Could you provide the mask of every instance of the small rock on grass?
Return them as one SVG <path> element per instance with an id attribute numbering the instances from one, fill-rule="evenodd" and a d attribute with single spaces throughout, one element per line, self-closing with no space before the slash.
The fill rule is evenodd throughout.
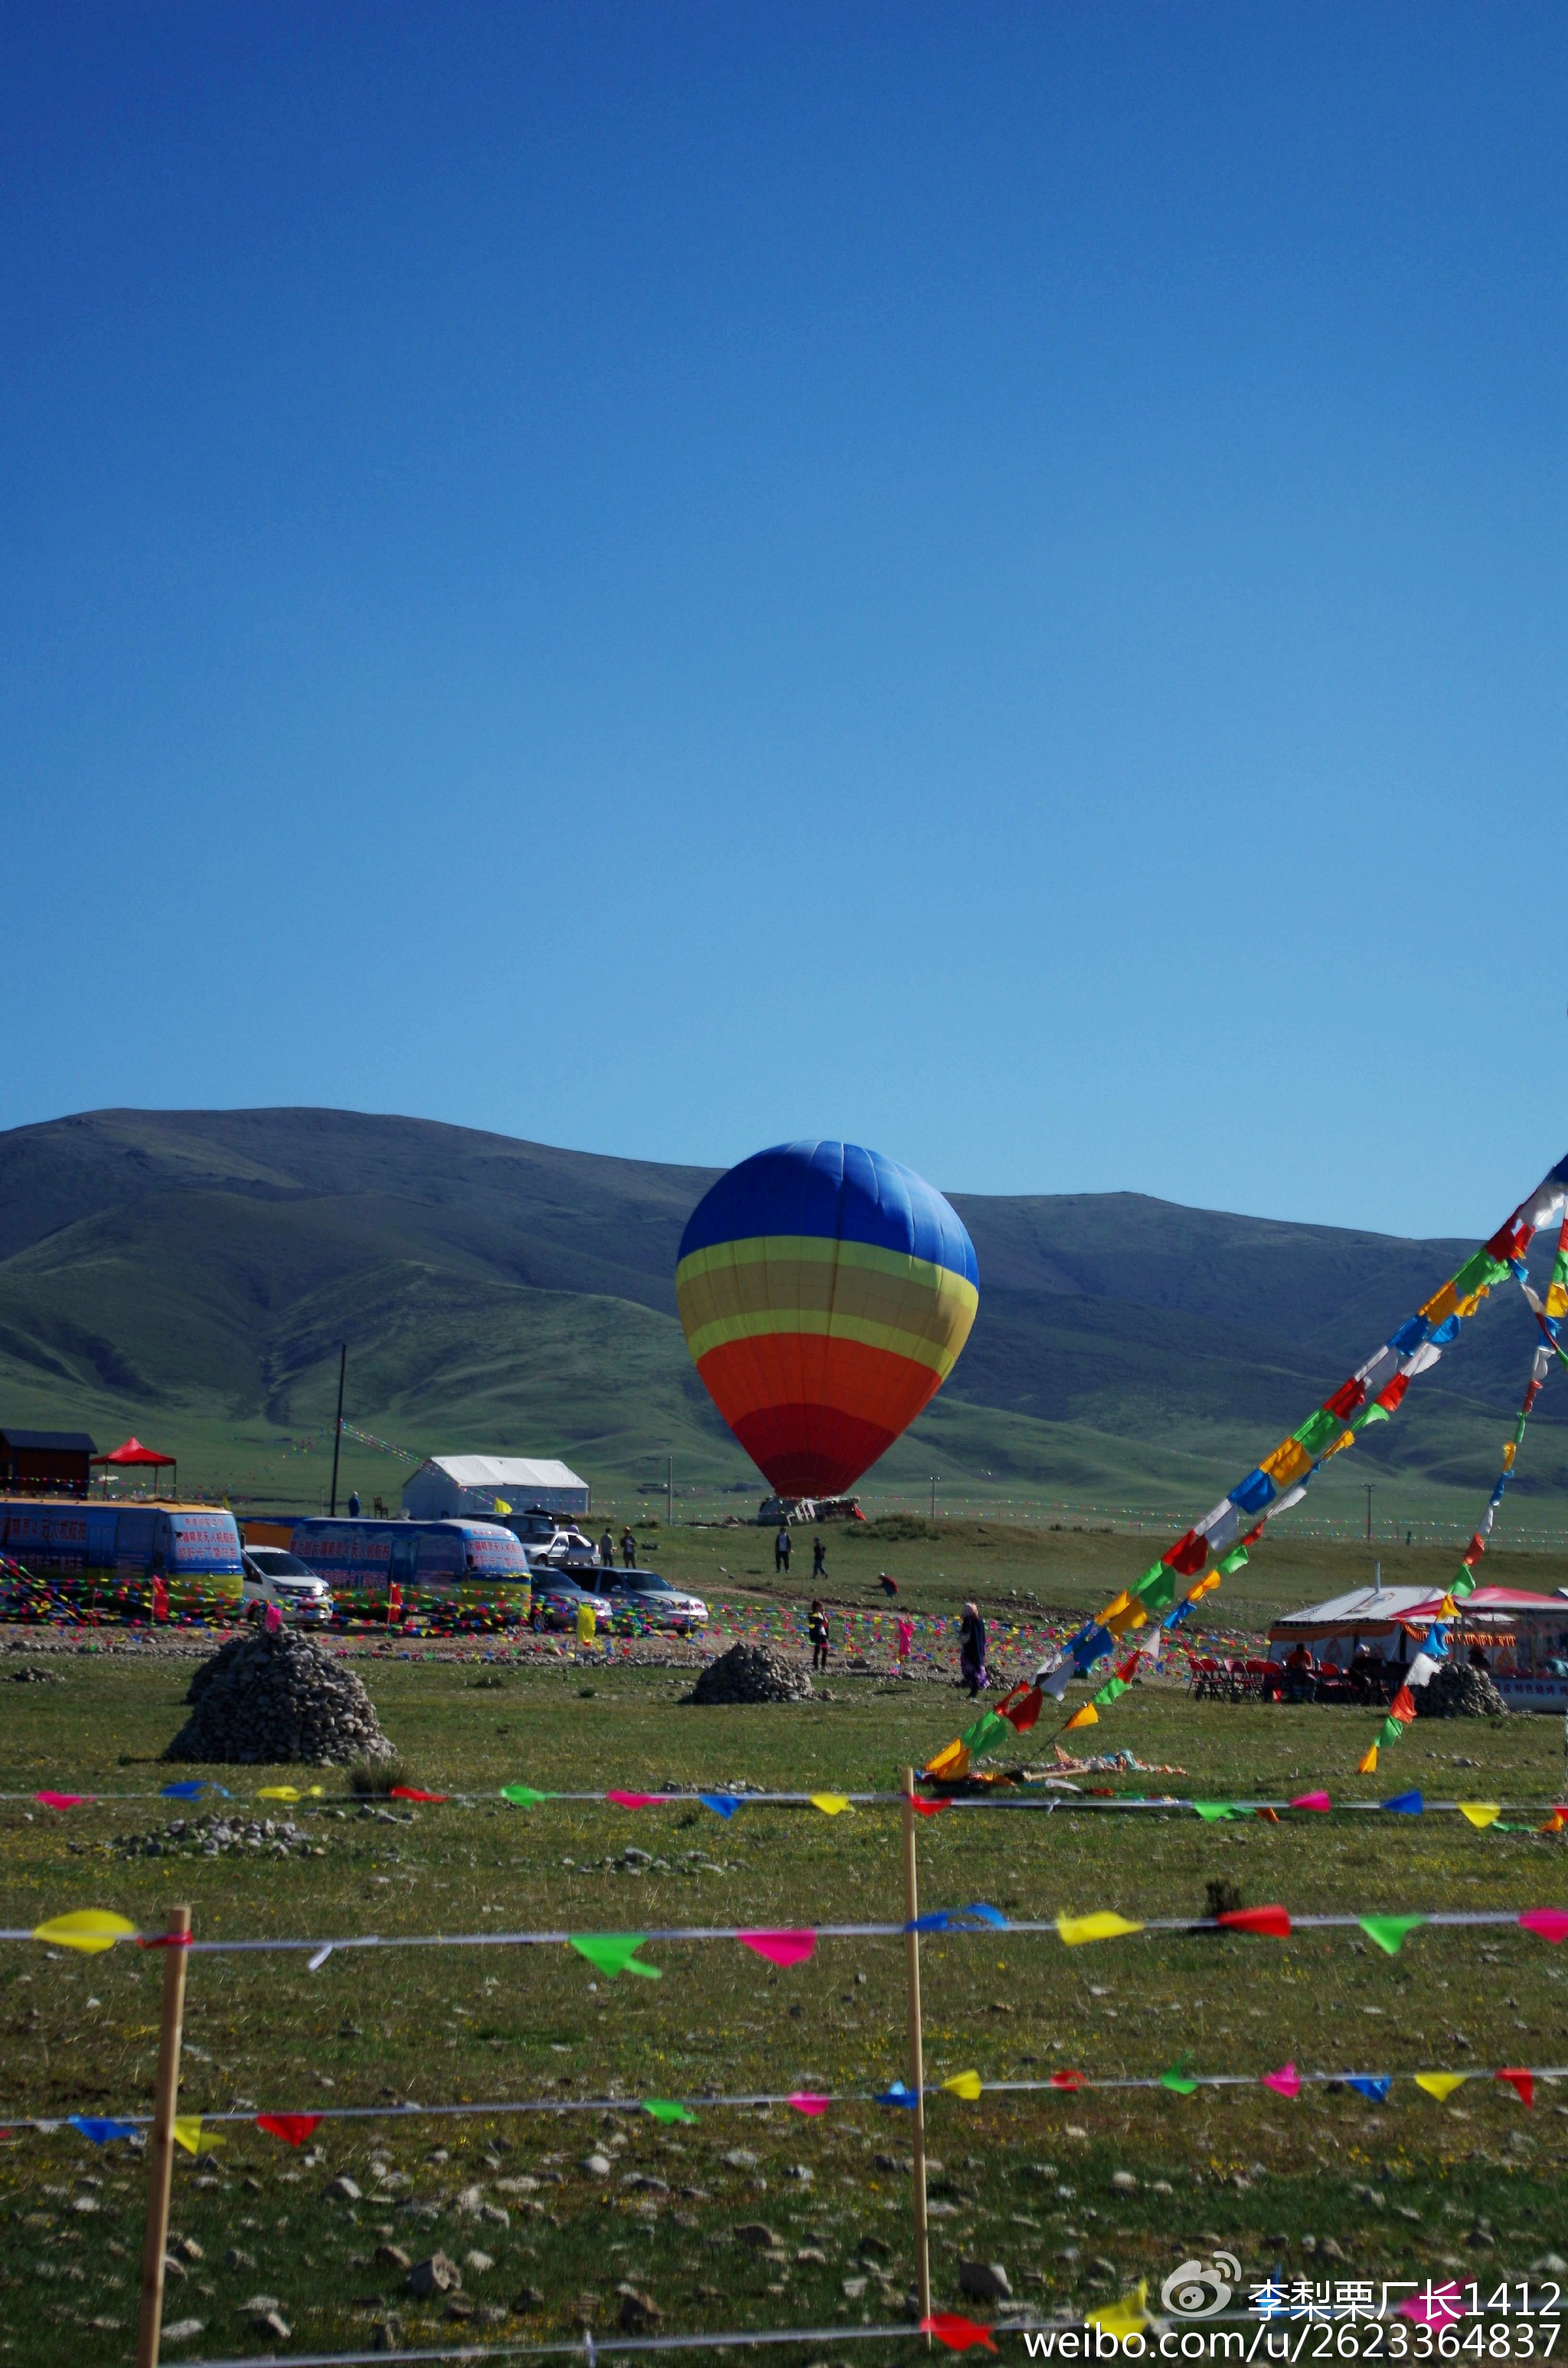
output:
<path id="1" fill-rule="evenodd" d="M 483 2274 L 494 2267 L 494 2258 L 479 2248 L 471 2248 L 463 2257 L 463 2267 L 475 2274 Z"/>
<path id="2" fill-rule="evenodd" d="M 620 2299 L 619 2325 L 624 2331 L 633 2333 L 642 2331 L 657 2324 L 663 2316 L 659 2307 L 647 2294 L 624 2282 L 617 2286 L 616 2291 Z"/>
<path id="3" fill-rule="evenodd" d="M 436 2294 L 449 2294 L 460 2291 L 462 2283 L 461 2272 L 457 2263 L 442 2251 L 438 2250 L 412 2267 L 408 2276 L 409 2290 L 417 2296 L 425 2297 Z"/>
<path id="4" fill-rule="evenodd" d="M 376 2248 L 374 2258 L 377 2264 L 407 2272 L 412 2266 L 411 2258 L 402 2248 L 391 2243 L 381 2243 Z"/>
<path id="5" fill-rule="evenodd" d="M 983 2301 L 1004 2301 L 1011 2298 L 1012 2293 L 1007 2271 L 1002 2264 L 966 2260 L 960 2263 L 960 2288 L 965 2295 Z"/>
<path id="6" fill-rule="evenodd" d="M 736 2225 L 733 2233 L 740 2242 L 758 2250 L 777 2248 L 781 2243 L 781 2238 L 765 2224 L 760 2222 L 748 2222 Z"/>
<path id="7" fill-rule="evenodd" d="M 512 2307 L 515 2313 L 522 2315 L 545 2307 L 546 2297 L 539 2289 L 526 2284 L 514 2298 Z"/>
<path id="8" fill-rule="evenodd" d="M 165 2324 L 162 2328 L 162 2340 L 165 2343 L 188 2341 L 204 2332 L 204 2322 L 196 2317 L 187 2317 Z"/>

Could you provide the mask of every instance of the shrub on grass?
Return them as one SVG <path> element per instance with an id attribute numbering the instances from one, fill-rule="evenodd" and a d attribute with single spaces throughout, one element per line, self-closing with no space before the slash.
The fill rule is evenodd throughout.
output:
<path id="1" fill-rule="evenodd" d="M 398 1758 L 384 1759 L 359 1759 L 351 1764 L 347 1771 L 349 1789 L 358 1797 L 387 1797 L 395 1787 L 410 1786 L 412 1781 L 410 1771 Z"/>

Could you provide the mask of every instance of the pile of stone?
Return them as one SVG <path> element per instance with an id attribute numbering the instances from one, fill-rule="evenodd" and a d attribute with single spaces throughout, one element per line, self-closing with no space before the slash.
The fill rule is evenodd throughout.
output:
<path id="1" fill-rule="evenodd" d="M 166 1759 L 212 1763 L 272 1764 L 299 1761 L 317 1765 L 395 1757 L 360 1679 L 348 1667 L 297 1631 L 259 1632 L 230 1641 L 196 1670 L 187 1694 L 193 1713 L 162 1756 Z"/>
<path id="2" fill-rule="evenodd" d="M 1436 1672 L 1426 1687 L 1414 1691 L 1418 1713 L 1438 1717 L 1471 1717 L 1506 1715 L 1508 1706 L 1487 1670 L 1466 1662 L 1449 1663 Z"/>
<path id="3" fill-rule="evenodd" d="M 810 1677 L 804 1669 L 770 1646 L 740 1641 L 703 1670 L 687 1700 L 693 1702 L 724 1704 L 791 1702 L 812 1699 L 813 1691 Z"/>
<path id="4" fill-rule="evenodd" d="M 324 1848 L 290 1820 L 246 1819 L 243 1816 L 211 1812 L 199 1818 L 173 1820 L 159 1832 L 130 1833 L 116 1837 L 109 1843 L 110 1851 L 121 1856 L 217 1856 L 236 1851 L 277 1858 L 307 1855 L 324 1856 Z"/>

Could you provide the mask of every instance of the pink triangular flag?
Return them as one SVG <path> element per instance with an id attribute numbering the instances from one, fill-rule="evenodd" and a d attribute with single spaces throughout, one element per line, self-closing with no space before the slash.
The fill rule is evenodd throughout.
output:
<path id="1" fill-rule="evenodd" d="M 1326 1792 L 1320 1791 L 1309 1793 L 1292 1799 L 1288 1805 L 1294 1809 L 1327 1813 L 1333 1808 L 1330 1796 Z"/>
<path id="2" fill-rule="evenodd" d="M 1560 1943 L 1568 1938 L 1568 1911 L 1555 1908 L 1529 1908 L 1521 1913 L 1517 1919 L 1519 1925 L 1552 1943 Z"/>
<path id="3" fill-rule="evenodd" d="M 746 1931 L 738 1933 L 737 1938 L 759 1955 L 777 1965 L 787 1967 L 809 1959 L 814 1952 L 816 1935 L 814 1930 Z"/>
<path id="4" fill-rule="evenodd" d="M 790 2096 L 787 2101 L 796 2111 L 806 2116 L 815 2117 L 825 2113 L 830 2101 L 830 2097 L 805 2092 L 797 2092 Z"/>
<path id="5" fill-rule="evenodd" d="M 1267 2072 L 1261 2076 L 1262 2083 L 1285 2098 L 1293 2099 L 1299 2094 L 1301 2085 L 1301 2078 L 1293 2062 L 1289 2062 L 1275 2071 Z"/>
<path id="6" fill-rule="evenodd" d="M 57 1811 L 64 1811 L 88 1803 L 93 1796 L 72 1795 L 51 1791 L 40 1791 L 33 1795 L 37 1802 Z"/>
<path id="7" fill-rule="evenodd" d="M 661 1796 L 650 1793 L 639 1793 L 615 1790 L 607 1792 L 604 1797 L 607 1801 L 629 1809 L 656 1805 Z"/>

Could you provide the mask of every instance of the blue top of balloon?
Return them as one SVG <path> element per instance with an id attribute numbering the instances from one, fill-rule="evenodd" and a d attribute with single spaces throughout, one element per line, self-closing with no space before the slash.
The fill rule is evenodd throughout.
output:
<path id="1" fill-rule="evenodd" d="M 949 1201 L 910 1168 L 863 1147 L 835 1141 L 801 1141 L 762 1151 L 731 1168 L 707 1193 L 689 1219 L 680 1244 L 679 1258 L 722 1243 L 767 1235 L 836 1238 L 907 1253 L 979 1283 L 974 1249 L 967 1231 Z"/>

